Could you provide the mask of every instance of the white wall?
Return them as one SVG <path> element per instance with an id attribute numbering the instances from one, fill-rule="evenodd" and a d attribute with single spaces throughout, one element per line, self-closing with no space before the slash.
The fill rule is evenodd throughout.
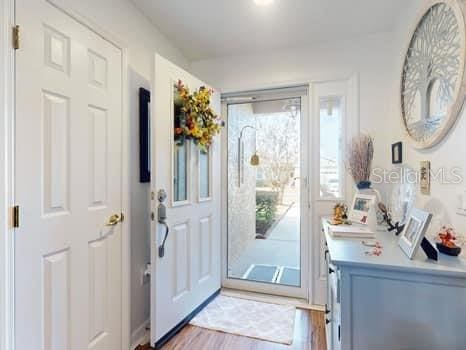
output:
<path id="1" fill-rule="evenodd" d="M 455 126 L 442 143 L 429 150 L 419 151 L 410 146 L 403 132 L 399 104 L 400 77 L 406 46 L 419 13 L 424 7 L 427 0 L 413 0 L 402 13 L 396 30 L 390 33 L 382 33 L 343 42 L 326 43 L 304 48 L 289 49 L 255 55 L 247 55 L 192 62 L 192 71 L 223 91 L 231 91 L 280 85 L 287 82 L 302 82 L 306 80 L 327 80 L 348 77 L 355 72 L 360 73 L 360 114 L 361 130 L 370 133 L 375 139 L 375 166 L 391 170 L 391 144 L 400 140 L 404 141 L 404 149 L 405 165 L 418 170 L 420 160 L 431 160 L 433 170 L 444 167 L 448 170 L 460 166 L 465 181 L 459 185 L 450 185 L 433 182 L 431 196 L 418 195 L 416 205 L 433 213 L 434 217 L 431 227 L 431 234 L 442 224 L 452 224 L 461 232 L 466 232 L 466 217 L 457 215 L 456 211 L 459 201 L 459 194 L 466 189 L 466 110 L 459 118 Z M 392 186 L 384 185 L 385 192 L 391 191 Z"/>
<path id="2" fill-rule="evenodd" d="M 142 284 L 142 272 L 150 261 L 150 183 L 139 183 L 139 88 L 142 87 L 150 91 L 150 80 L 137 73 L 131 68 L 129 68 L 129 97 L 131 122 L 130 131 L 130 167 L 129 171 L 131 219 L 130 225 L 131 257 L 130 281 L 131 285 L 130 291 L 131 295 L 131 321 L 132 343 L 139 342 L 141 338 L 147 335 L 146 329 L 149 325 L 150 315 L 150 283 Z"/>
<path id="3" fill-rule="evenodd" d="M 140 340 L 148 323 L 150 311 L 149 292 L 149 284 L 140 285 L 141 272 L 150 260 L 150 252 L 149 237 L 150 233 L 149 218 L 149 184 L 139 184 L 139 149 L 138 128 L 139 122 L 138 91 L 139 87 L 145 87 L 149 90 L 155 51 L 180 66 L 187 67 L 189 63 L 179 50 L 171 44 L 133 4 L 130 0 L 59 0 L 68 4 L 77 12 L 97 24 L 108 33 L 123 41 L 128 51 L 128 58 L 129 102 L 131 124 L 130 129 L 130 161 L 131 211 L 130 215 L 131 221 L 131 323 L 132 343 Z"/>
<path id="4" fill-rule="evenodd" d="M 257 55 L 248 55 L 193 62 L 191 66 L 193 72 L 214 86 L 225 91 L 243 90 L 304 82 L 349 78 L 355 73 L 359 73 L 360 87 L 360 126 L 362 131 L 367 132 L 375 137 L 375 166 L 388 166 L 391 158 L 387 148 L 388 136 L 384 131 L 384 125 L 390 116 L 389 111 L 392 93 L 391 87 L 394 71 L 394 59 L 396 52 L 395 37 L 394 33 L 380 33 L 348 41 L 323 43 L 314 46 L 270 52 Z"/>
<path id="5" fill-rule="evenodd" d="M 150 78 L 154 53 L 157 52 L 178 65 L 185 67 L 189 66 L 189 61 L 184 57 L 180 50 L 173 46 L 167 38 L 160 32 L 153 25 L 140 10 L 136 8 L 130 0 L 55 0 L 58 2 L 63 2 L 68 4 L 78 12 L 86 17 L 110 33 L 124 41 L 128 48 L 129 62 L 130 66 L 145 77 Z"/>
<path id="6" fill-rule="evenodd" d="M 456 167 L 460 168 L 463 179 L 462 184 L 443 184 L 439 181 L 431 182 L 431 196 L 422 195 L 418 192 L 417 205 L 428 210 L 434 214 L 433 222 L 430 228 L 430 234 L 434 234 L 441 224 L 451 224 L 461 233 L 466 234 L 466 216 L 456 215 L 460 193 L 466 190 L 466 110 L 460 115 L 455 125 L 442 142 L 430 149 L 424 150 L 417 150 L 410 146 L 403 130 L 399 105 L 399 79 L 406 49 L 413 27 L 416 23 L 420 14 L 424 10 L 427 0 L 417 2 L 416 6 L 409 14 L 404 22 L 400 23 L 397 33 L 397 49 L 394 57 L 397 67 L 397 71 L 392 82 L 392 91 L 390 116 L 388 127 L 390 137 L 389 143 L 402 140 L 404 144 L 404 164 L 418 171 L 420 160 L 429 160 L 434 171 L 444 168 L 448 171 Z"/>

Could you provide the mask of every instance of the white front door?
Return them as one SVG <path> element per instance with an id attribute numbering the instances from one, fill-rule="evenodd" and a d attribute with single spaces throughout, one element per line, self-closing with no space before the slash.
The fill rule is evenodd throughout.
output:
<path id="1" fill-rule="evenodd" d="M 16 201 L 20 208 L 20 226 L 15 233 L 15 349 L 78 350 L 113 350 L 122 348 L 122 244 L 122 231 L 119 222 L 121 213 L 122 203 L 121 189 L 122 127 L 122 52 L 114 46 L 46 1 L 40 0 L 16 0 L 16 19 L 21 28 L 21 46 L 16 55 L 16 126 L 15 185 Z"/>
<path id="2" fill-rule="evenodd" d="M 180 147 L 174 144 L 174 86 L 180 80 L 189 87 L 191 92 L 206 84 L 158 55 L 155 59 L 155 76 L 153 81 L 152 126 L 152 190 L 154 194 L 152 205 L 154 216 L 151 239 L 151 258 L 152 270 L 151 293 L 151 344 L 162 343 L 166 335 L 220 288 L 220 165 L 220 137 L 216 137 L 207 155 L 202 153 L 190 140 Z M 163 241 L 166 231 L 166 226 L 158 221 L 159 206 L 158 193 L 162 190 L 166 192 L 167 197 L 162 204 L 166 206 L 166 223 L 169 229 L 163 256 L 159 256 L 159 248 Z M 220 95 L 215 93 L 212 97 L 213 108 L 220 113 Z"/>

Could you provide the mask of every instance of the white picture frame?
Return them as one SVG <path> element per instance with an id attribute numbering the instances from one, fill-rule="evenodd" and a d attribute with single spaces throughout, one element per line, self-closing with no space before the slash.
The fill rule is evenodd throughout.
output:
<path id="1" fill-rule="evenodd" d="M 363 194 L 357 193 L 354 197 L 350 208 L 349 215 L 348 219 L 352 222 L 365 225 L 369 225 L 370 216 L 370 212 L 374 210 L 374 208 L 376 201 L 376 196 L 374 195 Z"/>
<path id="2" fill-rule="evenodd" d="M 412 209 L 408 216 L 406 223 L 402 232 L 400 235 L 398 243 L 403 252 L 407 255 L 409 259 L 413 259 L 425 235 L 425 233 L 429 225 L 432 218 L 432 214 L 416 208 L 412 208 Z"/>

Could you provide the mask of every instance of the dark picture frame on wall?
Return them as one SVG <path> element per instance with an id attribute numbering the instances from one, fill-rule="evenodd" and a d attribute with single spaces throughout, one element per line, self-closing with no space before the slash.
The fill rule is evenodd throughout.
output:
<path id="1" fill-rule="evenodd" d="M 151 166 L 150 147 L 150 102 L 151 100 L 150 91 L 140 87 L 139 92 L 139 137 L 140 179 L 140 183 L 147 183 L 151 181 L 150 166 Z"/>
<path id="2" fill-rule="evenodd" d="M 403 161 L 403 146 L 402 142 L 398 142 L 393 144 L 392 145 L 392 164 L 401 164 Z"/>

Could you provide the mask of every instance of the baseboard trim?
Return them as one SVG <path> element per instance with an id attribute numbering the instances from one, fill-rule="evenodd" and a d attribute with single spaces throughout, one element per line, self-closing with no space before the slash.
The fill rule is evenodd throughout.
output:
<path id="1" fill-rule="evenodd" d="M 186 326 L 195 316 L 213 300 L 216 296 L 220 294 L 221 289 L 219 289 L 209 297 L 200 305 L 179 323 L 172 329 L 166 334 L 157 341 L 154 345 L 154 349 L 159 350 Z"/>
<path id="2" fill-rule="evenodd" d="M 133 350 L 139 346 L 139 345 L 143 345 L 149 343 L 150 341 L 150 332 L 149 328 L 150 324 L 150 319 L 148 319 L 142 323 L 138 328 L 131 333 L 131 348 L 129 349 Z"/>

